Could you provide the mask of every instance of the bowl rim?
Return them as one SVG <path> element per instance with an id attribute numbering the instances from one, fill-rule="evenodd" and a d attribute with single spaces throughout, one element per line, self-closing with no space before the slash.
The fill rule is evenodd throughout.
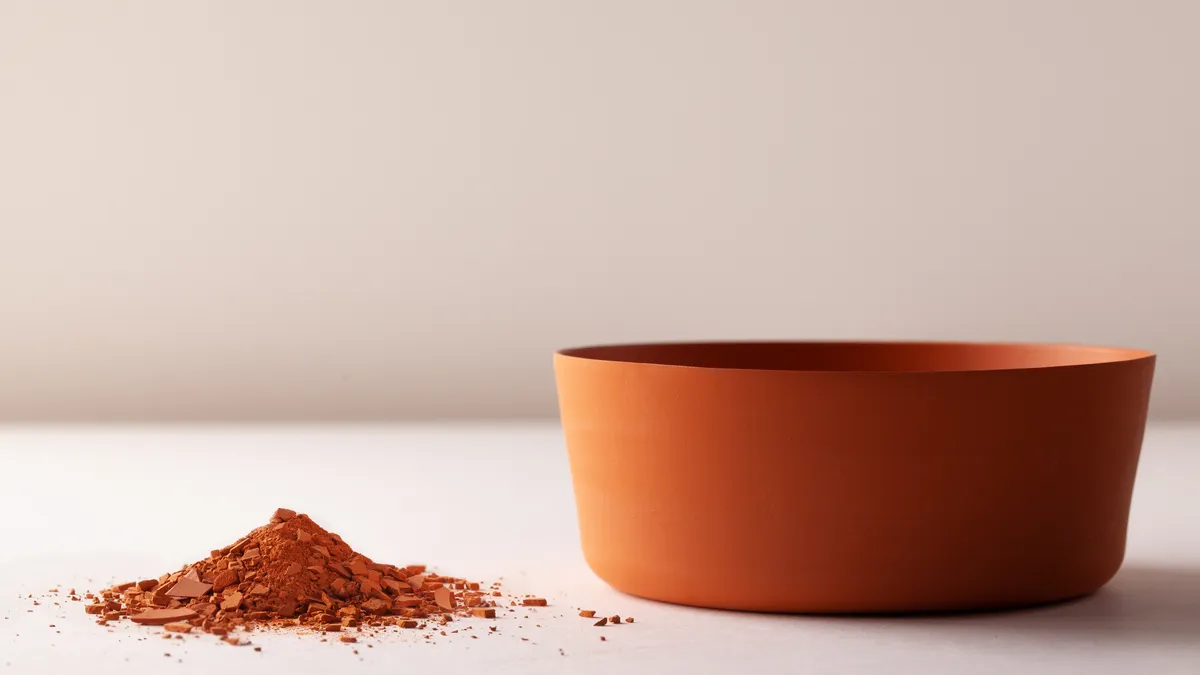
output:
<path id="1" fill-rule="evenodd" d="M 1014 341 L 957 341 L 908 339 L 894 340 L 819 339 L 790 340 L 716 340 L 648 341 L 592 344 L 559 349 L 554 352 L 555 360 L 564 359 L 644 367 L 697 371 L 859 375 L 936 375 L 1038 371 L 1057 369 L 1090 368 L 1143 361 L 1155 362 L 1157 354 L 1151 350 L 1083 343 Z M 611 350 L 644 348 L 722 346 L 738 347 L 759 346 L 807 346 L 904 347 L 1007 349 L 1044 349 L 1090 354 L 1098 357 L 1085 362 L 997 368 L 970 368 L 923 370 L 831 369 L 800 369 L 696 365 L 610 358 L 597 353 Z"/>

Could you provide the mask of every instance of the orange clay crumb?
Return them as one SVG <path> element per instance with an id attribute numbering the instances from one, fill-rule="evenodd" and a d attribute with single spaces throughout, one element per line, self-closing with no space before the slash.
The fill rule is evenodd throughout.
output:
<path id="1" fill-rule="evenodd" d="M 595 610 L 581 610 L 579 614 L 580 617 L 589 618 L 595 618 Z"/>

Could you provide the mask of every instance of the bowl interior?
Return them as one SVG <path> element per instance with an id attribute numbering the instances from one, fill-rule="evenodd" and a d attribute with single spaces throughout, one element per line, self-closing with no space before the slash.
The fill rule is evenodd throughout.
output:
<path id="1" fill-rule="evenodd" d="M 1153 353 L 1143 350 L 1068 344 L 1002 343 L 890 342 L 697 342 L 693 343 L 656 343 L 596 346 L 569 349 L 559 352 L 564 356 L 603 361 L 719 369 L 862 372 L 932 372 L 1000 370 L 1073 366 L 1134 360 L 1153 357 Z"/>

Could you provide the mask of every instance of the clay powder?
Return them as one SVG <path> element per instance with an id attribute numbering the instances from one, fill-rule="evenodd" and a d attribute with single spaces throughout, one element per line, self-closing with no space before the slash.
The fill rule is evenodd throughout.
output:
<path id="1" fill-rule="evenodd" d="M 496 582 L 483 591 L 481 583 L 429 572 L 424 565 L 398 566 L 378 563 L 353 550 L 341 537 L 318 526 L 309 516 L 278 508 L 268 524 L 258 528 L 232 544 L 212 551 L 209 557 L 157 578 L 118 584 L 95 595 L 85 609 L 90 614 L 101 614 L 98 624 L 123 619 L 146 625 L 170 625 L 173 632 L 184 632 L 186 626 L 212 634 L 231 644 L 249 644 L 232 633 L 266 627 L 325 633 L 368 627 L 421 628 L 431 622 L 444 625 L 458 617 L 495 618 L 504 598 Z M 545 606 L 541 598 L 523 598 L 521 605 Z"/>

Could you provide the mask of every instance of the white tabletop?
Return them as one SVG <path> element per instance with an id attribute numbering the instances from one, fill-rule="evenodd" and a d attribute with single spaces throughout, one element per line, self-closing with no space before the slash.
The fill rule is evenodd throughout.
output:
<path id="1" fill-rule="evenodd" d="M 560 431 L 555 425 L 461 425 L 386 427 L 150 427 L 0 428 L 0 673 L 177 673 L 360 672 L 603 673 L 607 675 L 668 672 L 927 673 L 1200 673 L 1200 471 L 1200 426 L 1156 426 L 1147 433 L 1134 504 L 1126 565 L 1109 587 L 1087 600 L 1033 610 L 975 615 L 907 618 L 832 618 L 720 612 L 655 603 L 618 594 L 593 576 L 580 557 L 569 476 Z M 154 576 L 202 557 L 264 522 L 277 505 L 304 511 L 369 557 L 389 563 L 428 563 L 443 572 L 482 580 L 503 577 L 508 591 L 543 594 L 552 606 L 498 619 L 499 630 L 471 640 L 466 631 L 427 644 L 411 631 L 349 645 L 293 635 L 252 635 L 261 652 L 219 644 L 212 636 L 167 641 L 154 629 L 121 626 L 107 633 L 75 603 L 34 605 L 24 594 Z M 577 616 L 579 606 L 637 618 L 634 625 L 598 628 Z"/>

